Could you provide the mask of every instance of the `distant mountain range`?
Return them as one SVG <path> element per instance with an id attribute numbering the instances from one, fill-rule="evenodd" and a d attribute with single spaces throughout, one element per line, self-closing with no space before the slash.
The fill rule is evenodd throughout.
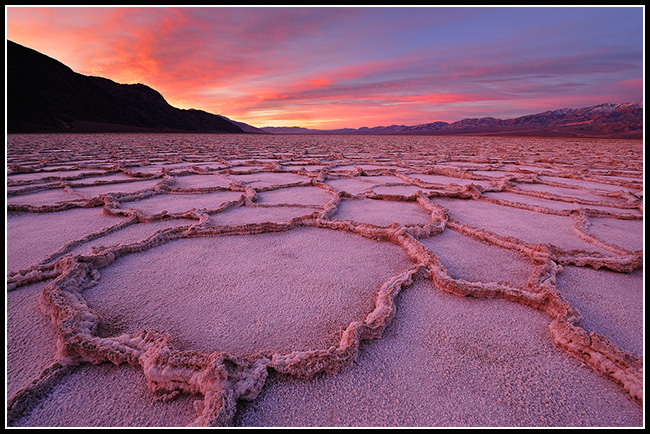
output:
<path id="1" fill-rule="evenodd" d="M 105 78 L 79 74 L 60 62 L 29 48 L 7 40 L 7 133 L 60 132 L 190 132 L 223 133 L 342 134 L 495 135 L 510 135 L 641 138 L 643 134 L 643 102 L 607 103 L 585 108 L 553 110 L 506 120 L 489 117 L 464 119 L 453 123 L 437 122 L 409 126 L 401 125 L 324 130 L 316 130 L 297 127 L 271 127 L 259 128 L 200 110 L 175 108 L 169 104 L 159 92 L 143 84 L 120 84 Z"/>
<path id="2" fill-rule="evenodd" d="M 537 136 L 642 138 L 643 134 L 643 101 L 627 103 L 606 103 L 594 106 L 576 109 L 565 108 L 503 120 L 491 117 L 469 118 L 451 123 L 441 121 L 410 126 L 398 125 L 327 130 L 316 130 L 297 127 L 265 127 L 261 129 L 270 133 L 297 134 L 362 134 L 461 135 L 504 135 Z"/>

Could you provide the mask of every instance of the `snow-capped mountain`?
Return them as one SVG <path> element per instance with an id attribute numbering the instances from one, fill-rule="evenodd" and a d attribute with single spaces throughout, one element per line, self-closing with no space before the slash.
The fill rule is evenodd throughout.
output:
<path id="1" fill-rule="evenodd" d="M 453 123 L 435 122 L 410 126 L 402 125 L 383 126 L 368 128 L 332 130 L 314 130 L 277 127 L 262 128 L 264 131 L 275 133 L 294 133 L 307 134 L 311 133 L 330 134 L 420 134 L 443 135 L 460 134 L 550 136 L 589 137 L 610 137 L 641 138 L 643 134 L 643 101 L 622 103 L 605 103 L 593 106 L 575 109 L 571 108 L 564 108 L 503 120 L 492 117 L 468 118 Z"/>

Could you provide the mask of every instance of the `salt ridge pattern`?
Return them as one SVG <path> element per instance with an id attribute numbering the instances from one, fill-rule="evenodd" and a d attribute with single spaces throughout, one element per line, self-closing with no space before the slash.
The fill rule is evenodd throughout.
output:
<path id="1" fill-rule="evenodd" d="M 41 311 L 50 318 L 58 336 L 56 361 L 8 398 L 7 421 L 10 426 L 29 412 L 75 366 L 85 362 L 127 364 L 141 368 L 153 393 L 164 402 L 184 393 L 202 396 L 195 403 L 195 426 L 229 426 L 233 421 L 239 400 L 254 400 L 262 389 L 270 369 L 292 376 L 310 378 L 320 373 L 335 374 L 353 363 L 364 340 L 379 339 L 396 312 L 395 297 L 419 275 L 429 279 L 433 288 L 461 296 L 504 299 L 537 309 L 550 316 L 549 334 L 557 346 L 620 386 L 621 390 L 643 406 L 643 356 L 620 348 L 605 336 L 583 328 L 581 314 L 557 289 L 557 278 L 565 266 L 600 268 L 628 274 L 642 267 L 643 251 L 629 249 L 590 233 L 590 219 L 643 220 L 642 148 L 639 141 L 597 141 L 564 139 L 380 137 L 358 139 L 350 136 L 112 135 L 12 135 L 8 137 L 7 219 L 27 213 L 42 215 L 45 225 L 49 214 L 77 208 L 101 208 L 105 215 L 123 217 L 119 222 L 68 242 L 29 267 L 7 270 L 7 291 L 17 291 L 29 284 L 46 281 L 40 300 Z M 85 302 L 84 291 L 100 282 L 102 272 L 119 258 L 183 238 L 286 232 L 301 227 L 347 232 L 399 245 L 414 264 L 383 283 L 374 294 L 374 308 L 366 317 L 350 322 L 329 348 L 283 352 L 266 351 L 245 356 L 219 351 L 176 350 L 165 331 L 151 330 L 107 336 L 97 333 L 103 320 Z M 526 256 L 531 264 L 531 277 L 524 286 L 488 281 L 469 281 L 452 277 L 437 256 L 420 241 L 449 230 Z M 574 234 L 594 249 L 566 249 L 550 243 L 533 243 L 457 220 L 453 211 L 435 202 L 442 198 L 479 202 L 561 217 L 571 222 Z M 417 204 L 430 218 L 429 223 L 378 225 L 336 217 L 342 202 L 365 200 Z M 78 254 L 75 249 L 133 226 L 171 219 L 189 223 L 161 229 L 144 239 L 133 243 L 94 247 L 91 254 Z M 305 210 L 286 220 L 221 225 L 211 219 L 229 210 L 280 209 Z M 181 211 L 144 207 L 146 200 L 159 198 L 171 206 L 175 199 L 191 198 Z M 568 205 L 547 208 L 525 199 L 531 197 Z M 271 204 L 259 199 L 267 192 L 287 193 Z M 318 193 L 328 200 L 307 203 L 299 197 Z M 499 199 L 497 193 L 517 194 L 521 201 Z M 345 180 L 357 182 L 356 194 L 345 189 Z M 216 194 L 210 207 L 200 200 Z M 435 184 L 422 179 L 451 180 Z M 555 193 L 569 188 L 575 195 Z"/>

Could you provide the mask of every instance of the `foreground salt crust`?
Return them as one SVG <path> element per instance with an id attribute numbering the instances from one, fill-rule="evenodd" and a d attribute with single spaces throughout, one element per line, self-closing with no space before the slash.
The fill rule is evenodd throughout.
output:
<path id="1" fill-rule="evenodd" d="M 13 135 L 8 138 L 7 217 L 8 402 L 7 419 L 9 426 L 323 425 L 386 426 L 641 426 L 643 403 L 642 284 L 642 153 L 640 141 L 478 138 L 159 135 Z M 297 396 L 319 396 L 298 416 L 280 409 Z M 115 399 L 96 401 L 97 410 L 82 397 L 97 396 L 94 382 Z M 150 391 L 123 390 L 140 371 Z M 138 412 L 123 410 L 133 400 L 147 400 Z M 115 368 L 90 369 L 88 364 L 114 363 Z M 595 292 L 610 303 L 589 300 Z M 451 384 L 465 384 L 460 390 L 447 390 Z M 326 404 L 331 417 L 317 413 Z M 370 409 L 362 403 L 378 399 Z M 596 147 L 599 161 L 590 157 Z M 389 330 L 403 330 L 400 338 Z"/>
<path id="2" fill-rule="evenodd" d="M 549 320 L 545 314 L 505 300 L 458 297 L 433 289 L 425 278 L 416 278 L 413 285 L 400 293 L 395 317 L 380 339 L 361 345 L 355 364 L 337 375 L 302 379 L 275 374 L 270 375 L 259 397 L 251 402 L 243 402 L 235 420 L 238 426 L 440 426 L 621 426 L 638 417 L 628 398 L 591 369 L 577 365 L 547 337 Z"/>

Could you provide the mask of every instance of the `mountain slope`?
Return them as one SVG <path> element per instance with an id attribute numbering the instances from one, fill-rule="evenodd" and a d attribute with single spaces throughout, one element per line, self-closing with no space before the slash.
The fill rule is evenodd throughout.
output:
<path id="1" fill-rule="evenodd" d="M 630 103 L 608 103 L 577 109 L 565 108 L 503 120 L 491 117 L 467 118 L 453 123 L 437 122 L 409 126 L 403 125 L 382 126 L 369 128 L 329 130 L 312 130 L 296 127 L 266 127 L 262 130 L 272 133 L 299 134 L 317 133 L 322 134 L 416 134 L 447 135 L 458 134 L 546 136 L 643 138 L 643 102 L 632 102 Z"/>
<path id="2" fill-rule="evenodd" d="M 173 131 L 223 133 L 243 133 L 242 128 L 223 117 L 198 110 L 186 110 L 175 108 L 168 104 L 160 93 L 142 84 L 119 84 L 105 78 L 86 76 L 75 72 L 65 65 L 32 49 L 7 40 L 7 129 L 8 133 L 29 132 L 168 132 Z"/>

